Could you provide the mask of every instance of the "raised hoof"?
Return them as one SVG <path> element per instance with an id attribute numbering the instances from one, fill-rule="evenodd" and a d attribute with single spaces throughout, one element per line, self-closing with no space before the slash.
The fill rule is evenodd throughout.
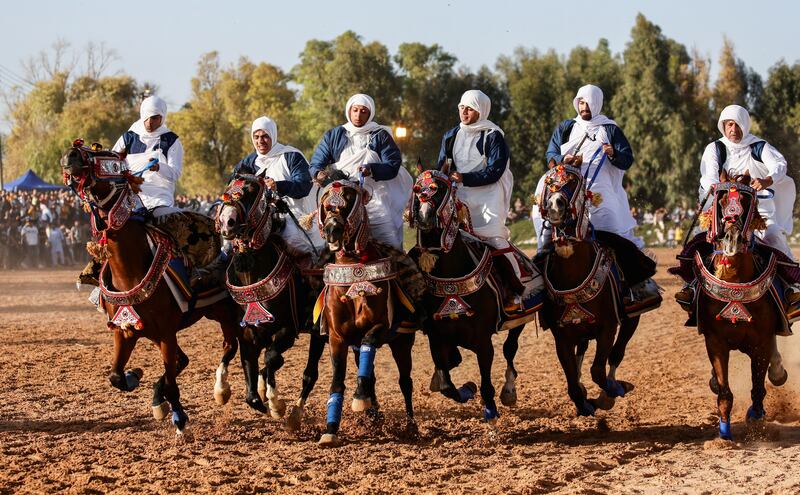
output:
<path id="1" fill-rule="evenodd" d="M 730 422 L 725 422 L 720 419 L 719 424 L 719 436 L 722 440 L 726 440 L 731 441 L 732 439 L 732 435 Z"/>
<path id="2" fill-rule="evenodd" d="M 282 419 L 285 415 L 287 406 L 283 399 L 275 398 L 268 402 L 269 406 L 269 410 L 270 414 L 273 419 Z"/>
<path id="3" fill-rule="evenodd" d="M 773 377 L 772 375 L 768 373 L 768 378 L 771 384 L 777 387 L 777 386 L 781 386 L 785 384 L 788 378 L 788 372 L 784 369 L 782 375 L 778 377 L 774 378 Z"/>
<path id="4" fill-rule="evenodd" d="M 754 409 L 754 407 L 750 406 L 746 414 L 746 419 L 748 422 L 757 421 L 764 421 L 766 414 L 764 408 L 758 409 Z"/>
<path id="5" fill-rule="evenodd" d="M 601 390 L 599 396 L 595 399 L 589 400 L 588 402 L 597 409 L 606 410 L 610 410 L 614 407 L 615 403 L 615 398 L 610 396 L 604 391 Z"/>
<path id="6" fill-rule="evenodd" d="M 507 407 L 511 407 L 516 406 L 517 402 L 517 395 L 516 390 L 508 390 L 504 388 L 501 390 L 500 399 L 502 404 Z"/>
<path id="7" fill-rule="evenodd" d="M 165 401 L 152 407 L 152 411 L 154 419 L 160 421 L 166 418 L 170 411 L 170 407 L 169 402 Z"/>
<path id="8" fill-rule="evenodd" d="M 215 402 L 219 405 L 225 405 L 229 400 L 231 396 L 231 391 L 230 386 L 227 385 L 223 387 L 216 387 L 215 385 L 214 392 L 214 396 Z"/>
<path id="9" fill-rule="evenodd" d="M 265 414 L 269 412 L 267 408 L 263 402 L 260 398 L 256 397 L 257 398 L 248 399 L 245 401 L 249 407 L 261 413 Z"/>
<path id="10" fill-rule="evenodd" d="M 577 416 L 594 416 L 596 408 L 588 401 L 584 400 L 584 402 L 580 405 L 576 405 L 577 411 Z"/>
<path id="11" fill-rule="evenodd" d="M 439 392 L 446 387 L 445 381 L 443 377 L 443 371 L 439 370 L 435 370 L 433 376 L 432 374 L 431 380 L 429 386 L 429 390 L 432 392 Z"/>
<path id="12" fill-rule="evenodd" d="M 299 431 L 302 425 L 303 411 L 301 407 L 296 406 L 292 408 L 290 413 L 286 419 L 285 426 L 288 431 L 295 432 Z"/>
<path id="13" fill-rule="evenodd" d="M 322 435 L 318 443 L 319 447 L 336 447 L 340 445 L 340 442 L 337 434 L 326 433 Z"/>
<path id="14" fill-rule="evenodd" d="M 372 402 L 370 398 L 361 399 L 359 398 L 354 398 L 351 407 L 353 412 L 364 412 L 372 407 Z"/>

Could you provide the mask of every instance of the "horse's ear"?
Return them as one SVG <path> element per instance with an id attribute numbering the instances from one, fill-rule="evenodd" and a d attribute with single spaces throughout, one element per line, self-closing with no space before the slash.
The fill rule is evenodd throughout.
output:
<path id="1" fill-rule="evenodd" d="M 449 176 L 451 167 L 452 165 L 452 160 L 451 158 L 447 158 L 444 163 L 441 172 Z"/>
<path id="2" fill-rule="evenodd" d="M 720 173 L 719 177 L 719 181 L 722 182 L 728 182 L 728 176 L 727 171 L 723 169 Z"/>
<path id="3" fill-rule="evenodd" d="M 747 184 L 745 185 L 750 185 L 751 181 L 751 176 L 749 170 L 750 169 L 746 169 L 744 173 L 742 175 L 742 183 Z"/>
<path id="4" fill-rule="evenodd" d="M 416 169 L 417 174 L 422 173 L 424 169 L 421 159 L 421 156 L 418 156 L 418 159 L 415 167 Z"/>

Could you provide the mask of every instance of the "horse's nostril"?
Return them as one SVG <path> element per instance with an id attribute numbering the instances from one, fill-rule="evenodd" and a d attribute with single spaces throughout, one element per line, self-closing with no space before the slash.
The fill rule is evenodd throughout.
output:
<path id="1" fill-rule="evenodd" d="M 235 226 L 235 222 L 234 219 L 230 218 L 229 218 L 226 223 L 227 227 L 229 227 L 230 228 Z"/>

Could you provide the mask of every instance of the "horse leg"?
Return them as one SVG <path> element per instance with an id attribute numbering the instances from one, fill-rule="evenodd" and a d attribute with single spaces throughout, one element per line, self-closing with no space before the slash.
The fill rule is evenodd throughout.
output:
<path id="1" fill-rule="evenodd" d="M 418 430 L 414 418 L 413 404 L 412 399 L 413 385 L 413 381 L 411 377 L 412 365 L 412 353 L 415 337 L 414 333 L 398 334 L 389 344 L 394 359 L 399 373 L 399 385 L 404 399 L 406 416 L 407 421 L 406 426 L 406 433 L 414 437 L 418 434 Z"/>
<path id="2" fill-rule="evenodd" d="M 217 404 L 224 405 L 229 401 L 231 394 L 230 386 L 227 380 L 228 376 L 228 366 L 230 362 L 235 356 L 238 349 L 238 341 L 236 337 L 237 328 L 230 328 L 229 324 L 223 321 L 221 325 L 223 332 L 224 339 L 223 348 L 223 355 L 215 374 L 214 396 Z"/>
<path id="3" fill-rule="evenodd" d="M 730 423 L 730 412 L 732 408 L 733 400 L 733 396 L 728 381 L 729 350 L 727 346 L 724 342 L 720 342 L 714 335 L 706 335 L 706 342 L 707 353 L 711 362 L 715 375 L 719 390 L 717 397 L 717 403 L 719 414 L 719 432 L 720 438 L 731 441 L 732 437 Z"/>
<path id="4" fill-rule="evenodd" d="M 628 382 L 622 381 L 617 382 L 615 374 L 618 367 L 624 358 L 626 348 L 628 344 L 639 324 L 639 316 L 622 320 L 616 339 L 609 355 L 609 370 L 607 375 L 608 380 L 619 383 L 626 394 L 634 389 L 634 385 Z"/>
<path id="5" fill-rule="evenodd" d="M 443 390 L 447 386 L 446 382 L 442 381 L 442 370 L 447 370 L 447 372 L 459 366 L 463 359 L 457 345 L 450 345 L 438 344 L 439 352 L 446 352 L 446 354 L 442 354 L 441 362 L 443 367 L 437 364 L 430 382 L 429 389 L 434 392 Z M 477 392 L 477 387 L 473 382 L 468 382 L 473 385 L 474 390 L 473 395 Z M 431 339 L 431 351 L 433 355 L 433 345 Z M 436 339 L 442 341 L 441 336 Z M 429 336 L 433 334 L 433 332 L 429 332 Z"/>
<path id="6" fill-rule="evenodd" d="M 472 382 L 468 382 L 458 388 L 455 387 L 450 375 L 450 370 L 454 367 L 450 365 L 450 361 L 456 354 L 460 362 L 461 357 L 456 345 L 448 342 L 437 333 L 432 331 L 428 333 L 431 355 L 435 366 L 435 370 L 430 385 L 430 390 L 434 392 L 439 392 L 443 395 L 457 402 L 462 403 L 469 401 L 474 397 L 478 389 L 477 385 Z"/>
<path id="7" fill-rule="evenodd" d="M 576 406 L 578 416 L 590 416 L 594 415 L 595 407 L 587 401 L 586 396 L 585 389 L 582 389 L 578 380 L 576 352 L 576 345 L 565 337 L 561 336 L 557 330 L 554 334 L 556 343 L 556 350 L 559 361 L 564 372 L 568 387 L 568 393 L 570 398 Z"/>
<path id="8" fill-rule="evenodd" d="M 777 338 L 773 334 L 772 339 L 772 346 L 768 371 L 768 377 L 771 383 L 775 386 L 781 386 L 788 380 L 788 373 L 785 369 L 782 363 L 782 357 L 777 348 Z"/>
<path id="9" fill-rule="evenodd" d="M 164 394 L 172 409 L 172 421 L 176 428 L 178 435 L 182 435 L 186 427 L 188 420 L 188 416 L 183 409 L 180 399 L 180 392 L 177 383 L 177 362 L 178 348 L 176 334 L 169 334 L 159 342 L 159 346 L 164 364 L 165 370 L 164 379 L 165 377 Z"/>
<path id="10" fill-rule="evenodd" d="M 245 402 L 252 408 L 262 413 L 266 414 L 268 411 L 262 399 L 258 393 L 257 386 L 259 379 L 258 363 L 260 351 L 259 345 L 248 338 L 242 338 L 240 342 L 240 358 L 243 370 L 247 392 Z"/>
<path id="11" fill-rule="evenodd" d="M 169 405 L 164 392 L 164 388 L 166 381 L 165 374 L 162 374 L 158 381 L 153 384 L 152 410 L 154 418 L 159 421 L 166 418 L 169 412 Z M 176 350 L 177 354 L 177 362 L 176 375 L 178 375 L 189 365 L 189 358 L 178 345 Z"/>
<path id="12" fill-rule="evenodd" d="M 286 405 L 284 400 L 278 397 L 275 376 L 284 363 L 283 353 L 294 345 L 295 335 L 293 330 L 287 327 L 282 327 L 275 335 L 272 342 L 265 355 L 265 365 L 267 370 L 266 383 L 266 396 L 271 416 L 276 420 L 284 417 L 286 410 Z"/>
<path id="13" fill-rule="evenodd" d="M 751 375 L 752 383 L 751 396 L 752 404 L 748 409 L 746 416 L 746 421 L 760 421 L 765 419 L 765 410 L 763 405 L 763 401 L 766 395 L 765 381 L 769 364 L 767 353 L 772 353 L 771 345 L 766 351 L 760 349 L 756 349 L 750 354 L 751 364 Z"/>
<path id="14" fill-rule="evenodd" d="M 112 370 L 108 378 L 113 387 L 123 391 L 131 391 L 138 387 L 140 380 L 143 375 L 143 371 L 138 368 L 126 371 L 124 371 L 125 366 L 129 360 L 138 338 L 134 336 L 127 337 L 122 329 L 115 327 L 114 332 L 114 356 L 112 362 Z"/>
<path id="15" fill-rule="evenodd" d="M 480 391 L 482 399 L 484 403 L 484 418 L 487 422 L 494 423 L 499 416 L 495 400 L 495 389 L 491 381 L 491 372 L 494 354 L 494 349 L 491 342 L 491 337 L 489 336 L 488 342 L 484 342 L 483 348 L 478 350 L 477 355 L 481 379 Z"/>
<path id="16" fill-rule="evenodd" d="M 588 350 L 589 343 L 589 339 L 582 339 L 577 343 L 576 350 L 576 361 L 577 377 L 578 383 L 582 391 L 584 396 L 588 395 L 586 389 L 581 380 L 582 376 L 582 368 L 585 356 L 586 351 Z"/>
<path id="17" fill-rule="evenodd" d="M 507 365 L 505 373 L 505 381 L 500 394 L 501 403 L 505 406 L 510 407 L 516 405 L 517 400 L 517 396 L 515 383 L 518 373 L 514 366 L 514 359 L 518 350 L 519 345 L 518 341 L 524 326 L 519 326 L 509 330 L 508 335 L 503 346 L 503 352 Z"/>
<path id="18" fill-rule="evenodd" d="M 286 421 L 286 426 L 288 430 L 295 431 L 299 430 L 302 422 L 304 407 L 308 397 L 313 389 L 318 378 L 319 363 L 327 341 L 327 337 L 312 333 L 310 339 L 307 364 L 303 373 L 301 394 L 295 406 L 291 411 Z"/>
<path id="19" fill-rule="evenodd" d="M 347 356 L 348 348 L 340 339 L 331 337 L 330 342 L 332 369 L 332 381 L 329 398 L 327 404 L 326 427 L 326 433 L 322 435 L 319 441 L 319 446 L 335 446 L 339 444 L 338 431 L 340 426 L 345 386 L 345 379 L 347 364 Z"/>
<path id="20" fill-rule="evenodd" d="M 375 388 L 374 361 L 378 346 L 386 341 L 385 334 L 388 328 L 381 324 L 376 324 L 368 331 L 363 339 L 360 347 L 356 350 L 358 363 L 357 385 L 352 404 L 352 411 L 357 412 L 366 411 L 370 409 L 377 409 L 377 401 L 373 402 L 375 398 Z"/>

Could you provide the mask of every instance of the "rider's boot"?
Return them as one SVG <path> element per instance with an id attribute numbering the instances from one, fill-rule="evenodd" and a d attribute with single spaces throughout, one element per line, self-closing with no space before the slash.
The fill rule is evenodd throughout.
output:
<path id="1" fill-rule="evenodd" d="M 208 288 L 224 282 L 227 268 L 231 258 L 232 250 L 230 243 L 225 243 L 223 247 L 216 259 L 207 265 L 193 270 L 190 282 L 192 289 L 203 288 Z"/>
<path id="2" fill-rule="evenodd" d="M 92 258 L 78 276 L 78 282 L 81 284 L 88 285 L 99 286 L 99 281 L 100 271 L 102 267 L 102 263 L 96 259 Z"/>
<path id="3" fill-rule="evenodd" d="M 630 288 L 631 296 L 629 300 L 625 302 L 626 311 L 630 317 L 640 314 L 645 309 L 653 309 L 661 304 L 662 298 L 661 294 L 662 289 L 651 277 L 635 285 Z"/>
<path id="4" fill-rule="evenodd" d="M 675 294 L 675 299 L 683 309 L 690 313 L 692 312 L 692 307 L 695 297 L 695 293 L 696 281 L 692 281 L 692 282 L 685 284 L 683 288 Z"/>
<path id="5" fill-rule="evenodd" d="M 800 302 L 800 284 L 792 284 L 788 285 L 784 293 L 787 301 L 787 304 L 791 306 L 796 305 Z"/>
<path id="6" fill-rule="evenodd" d="M 542 230 L 537 242 L 537 253 L 533 259 L 534 263 L 538 262 L 540 259 L 553 251 L 552 231 L 552 227 L 549 222 L 550 221 L 545 220 L 542 226 Z"/>

